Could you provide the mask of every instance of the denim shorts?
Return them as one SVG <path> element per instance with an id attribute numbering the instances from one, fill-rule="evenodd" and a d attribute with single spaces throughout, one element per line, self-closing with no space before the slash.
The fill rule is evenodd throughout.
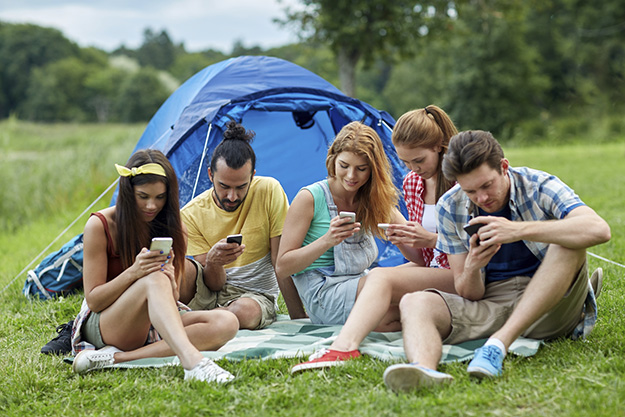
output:
<path id="1" fill-rule="evenodd" d="M 365 273 L 357 275 L 341 276 L 336 276 L 326 275 L 318 269 L 313 269 L 294 276 L 293 280 L 304 305 L 307 313 L 312 323 L 316 324 L 333 325 L 344 324 L 352 309 L 356 299 L 359 280 Z"/>

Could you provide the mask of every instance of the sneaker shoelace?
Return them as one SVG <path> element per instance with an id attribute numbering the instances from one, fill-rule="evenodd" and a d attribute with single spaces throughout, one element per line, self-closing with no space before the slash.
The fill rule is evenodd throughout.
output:
<path id="1" fill-rule="evenodd" d="M 200 366 L 199 370 L 206 375 L 209 375 L 210 379 L 218 382 L 224 382 L 228 381 L 232 379 L 232 375 L 227 371 L 223 369 L 216 364 L 210 359 L 204 361 Z"/>
<path id="2" fill-rule="evenodd" d="M 324 356 L 326 354 L 330 352 L 329 349 L 324 348 L 320 350 L 315 352 L 309 356 L 309 361 L 315 360 L 320 358 Z"/>
<path id="3" fill-rule="evenodd" d="M 493 346 L 488 346 L 484 348 L 484 353 L 485 353 L 484 357 L 491 363 L 493 363 L 497 364 L 501 361 L 500 359 L 502 355 L 500 351 L 497 347 Z"/>
<path id="4" fill-rule="evenodd" d="M 102 368 L 108 366 L 113 365 L 114 361 L 114 354 L 110 352 L 104 352 L 102 353 L 94 353 L 89 356 L 88 359 L 90 363 L 90 369 L 95 369 Z"/>
<path id="5" fill-rule="evenodd" d="M 71 327 L 66 323 L 67 324 L 62 324 L 56 327 L 57 336 L 51 340 L 58 340 L 61 338 L 65 337 L 69 337 L 71 334 Z"/>

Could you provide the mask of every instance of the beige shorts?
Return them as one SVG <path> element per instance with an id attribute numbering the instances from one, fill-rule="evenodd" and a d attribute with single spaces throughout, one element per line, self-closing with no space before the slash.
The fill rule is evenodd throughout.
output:
<path id="1" fill-rule="evenodd" d="M 427 290 L 439 294 L 447 304 L 452 317 L 452 331 L 443 342 L 447 344 L 456 344 L 461 342 L 489 337 L 503 326 L 516 306 L 530 281 L 530 277 L 520 276 L 501 281 L 496 281 L 488 284 L 483 298 L 477 301 L 472 301 L 455 294 L 451 294 L 432 289 Z M 521 336 L 537 339 L 553 339 L 570 334 L 581 320 L 583 307 L 588 291 L 588 269 L 586 261 L 579 272 L 575 281 L 569 290 L 556 306 L 538 320 L 524 332 Z"/>
<path id="2" fill-rule="evenodd" d="M 275 299 L 272 295 L 260 293 L 252 292 L 226 283 L 220 291 L 212 291 L 205 284 L 203 276 L 203 268 L 201 264 L 191 258 L 191 260 L 196 266 L 197 271 L 196 280 L 196 292 L 194 297 L 187 305 L 193 310 L 209 310 L 221 307 L 226 307 L 233 302 L 241 298 L 250 298 L 258 303 L 262 312 L 262 316 L 259 324 L 256 329 L 264 328 L 274 322 L 276 318 Z"/>

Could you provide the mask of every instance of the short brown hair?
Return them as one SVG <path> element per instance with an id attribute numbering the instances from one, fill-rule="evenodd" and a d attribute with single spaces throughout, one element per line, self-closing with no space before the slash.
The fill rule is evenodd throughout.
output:
<path id="1" fill-rule="evenodd" d="M 490 167 L 501 174 L 501 161 L 504 157 L 503 151 L 500 145 L 490 132 L 479 130 L 461 132 L 451 138 L 448 150 L 443 159 L 442 168 L 445 177 L 450 180 L 455 181 L 459 175 L 467 174 L 485 163 Z"/>

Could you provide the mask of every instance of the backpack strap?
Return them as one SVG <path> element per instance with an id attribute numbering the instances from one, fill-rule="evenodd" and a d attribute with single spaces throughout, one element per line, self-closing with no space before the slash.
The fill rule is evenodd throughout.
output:
<path id="1" fill-rule="evenodd" d="M 40 281 L 37 275 L 32 269 L 27 272 L 28 276 L 28 280 L 31 284 L 34 283 L 42 294 L 45 295 L 46 299 L 52 299 L 52 298 L 48 293 L 48 292 L 44 287 Z M 30 284 L 28 287 L 24 289 L 24 295 L 28 298 L 30 299 Z"/>

